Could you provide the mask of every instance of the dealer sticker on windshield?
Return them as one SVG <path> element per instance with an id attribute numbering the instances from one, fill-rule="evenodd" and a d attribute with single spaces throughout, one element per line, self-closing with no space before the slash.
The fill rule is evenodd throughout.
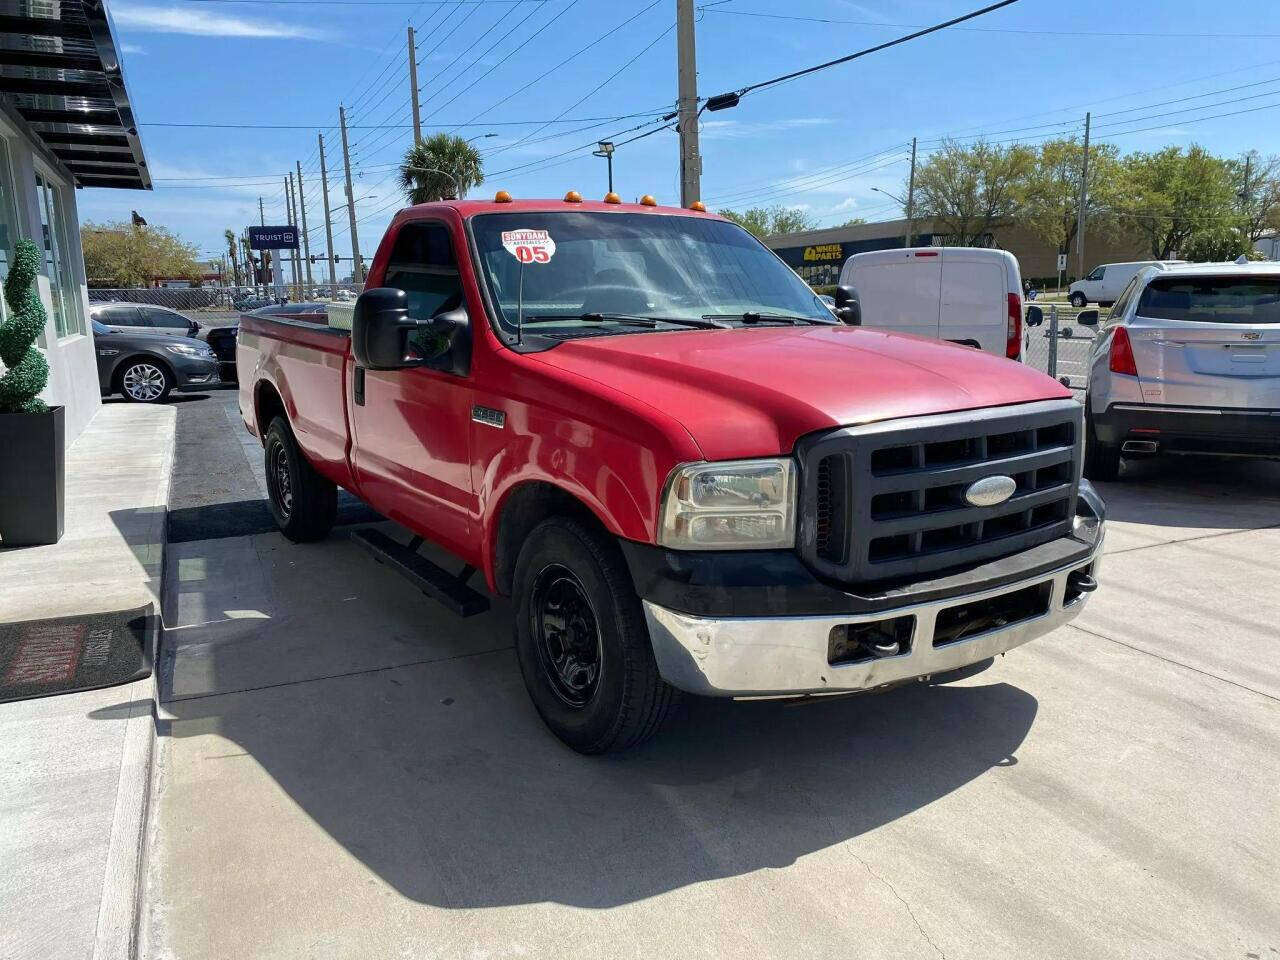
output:
<path id="1" fill-rule="evenodd" d="M 555 254 L 556 246 L 548 231 L 531 229 L 518 229 L 520 230 L 503 231 L 501 235 L 503 247 L 521 263 L 548 263 Z"/>

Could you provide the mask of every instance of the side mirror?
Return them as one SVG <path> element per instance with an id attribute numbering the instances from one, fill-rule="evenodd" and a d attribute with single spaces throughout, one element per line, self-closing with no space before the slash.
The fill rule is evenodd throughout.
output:
<path id="1" fill-rule="evenodd" d="M 365 291 L 356 301 L 352 321 L 352 348 L 357 362 L 363 367 L 373 370 L 391 370 L 413 365 L 414 361 L 408 357 L 408 335 L 417 325 L 409 318 L 407 294 L 403 290 L 383 287 Z"/>
<path id="2" fill-rule="evenodd" d="M 358 365 L 371 370 L 390 370 L 424 366 L 464 375 L 469 371 L 471 344 L 469 316 L 463 308 L 441 313 L 424 322 L 409 316 L 407 294 L 404 290 L 383 287 L 367 290 L 358 297 L 354 305 L 352 321 L 352 348 Z"/>
<path id="3" fill-rule="evenodd" d="M 1080 312 L 1076 317 L 1076 322 L 1083 326 L 1096 327 L 1099 322 L 1100 314 L 1098 309 L 1088 309 Z"/>
<path id="4" fill-rule="evenodd" d="M 856 290 L 849 286 L 842 285 L 837 287 L 835 294 L 836 309 L 835 314 L 839 320 L 847 325 L 858 326 L 862 323 L 860 303 Z"/>
<path id="5" fill-rule="evenodd" d="M 1034 327 L 1042 325 L 1043 321 L 1043 309 L 1037 306 L 1031 306 L 1027 308 L 1025 324 L 1029 327 Z"/>

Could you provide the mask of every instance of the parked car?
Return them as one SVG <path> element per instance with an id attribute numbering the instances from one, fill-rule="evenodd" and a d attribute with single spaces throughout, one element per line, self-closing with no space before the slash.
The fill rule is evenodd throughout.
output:
<path id="1" fill-rule="evenodd" d="M 1280 457 L 1280 263 L 1236 263 L 1170 267 L 1150 266 L 1129 282 L 1096 335 L 1090 361 L 1086 400 L 1087 418 L 1086 476 L 1100 480 L 1116 479 L 1122 458 L 1163 453 L 1193 453 Z M 1099 312 L 1093 309 L 1079 314 L 1077 323 L 1096 327 Z"/>
<path id="2" fill-rule="evenodd" d="M 641 204 L 517 201 L 500 192 L 494 201 L 434 202 L 399 212 L 379 246 L 348 332 L 255 313 L 242 318 L 237 348 L 240 406 L 247 428 L 263 442 L 270 507 L 281 532 L 297 542 L 324 538 L 334 522 L 337 486 L 459 558 L 455 574 L 375 529 L 351 537 L 453 611 L 469 616 L 489 606 L 468 580 L 480 571 L 492 593 L 513 597 L 517 659 L 532 701 L 551 731 L 576 750 L 593 753 L 633 746 L 655 732 L 678 690 L 722 697 L 797 696 L 872 689 L 968 667 L 1052 630 L 1084 609 L 1102 539 L 1104 507 L 1089 483 L 1079 481 L 1083 408 L 1062 385 L 1033 369 L 977 350 L 840 323 L 796 274 L 746 230 L 711 213 Z"/>
<path id="3" fill-rule="evenodd" d="M 855 293 L 861 312 L 862 326 L 941 339 L 974 347 L 1001 357 L 1020 359 L 1022 348 L 1022 282 L 1017 260 L 1007 251 L 979 248 L 946 247 L 894 249 L 857 254 L 847 259 L 840 276 L 840 285 Z"/>
<path id="4" fill-rule="evenodd" d="M 219 382 L 218 362 L 207 344 L 201 341 L 169 333 L 132 329 L 119 331 L 95 319 L 91 323 L 94 338 L 101 393 L 105 396 L 117 393 L 134 402 L 158 403 L 164 401 L 173 390 L 182 391 L 207 387 Z"/>
<path id="5" fill-rule="evenodd" d="M 120 302 L 91 303 L 90 310 L 91 319 L 115 330 L 124 332 L 146 330 L 152 330 L 191 337 L 197 336 L 201 328 L 200 324 L 175 310 L 152 305 Z"/>
<path id="6" fill-rule="evenodd" d="M 1135 276 L 1149 267 L 1160 267 L 1177 265 L 1187 262 L 1179 260 L 1162 261 L 1141 261 L 1103 264 L 1095 267 L 1088 276 L 1069 285 L 1069 301 L 1075 308 L 1084 308 L 1090 301 L 1105 307 L 1111 306 Z"/>
<path id="7" fill-rule="evenodd" d="M 225 382 L 235 382 L 237 378 L 235 358 L 238 324 L 208 328 L 205 334 L 205 340 L 220 364 L 220 379 Z"/>

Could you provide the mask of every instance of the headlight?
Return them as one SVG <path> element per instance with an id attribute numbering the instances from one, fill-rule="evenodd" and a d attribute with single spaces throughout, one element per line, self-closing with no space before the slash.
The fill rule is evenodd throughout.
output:
<path id="1" fill-rule="evenodd" d="M 200 357 L 207 358 L 213 355 L 207 346 L 201 345 L 197 346 L 184 344 L 166 344 L 165 349 L 173 353 L 191 357 Z"/>
<path id="2" fill-rule="evenodd" d="M 668 482 L 661 511 L 658 543 L 668 548 L 694 550 L 791 548 L 795 541 L 795 464 L 790 458 L 693 464 L 675 469 Z"/>

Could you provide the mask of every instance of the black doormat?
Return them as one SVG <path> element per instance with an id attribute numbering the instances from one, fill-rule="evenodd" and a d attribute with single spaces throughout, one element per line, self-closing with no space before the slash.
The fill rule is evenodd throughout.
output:
<path id="1" fill-rule="evenodd" d="M 266 500 L 256 499 L 175 508 L 168 511 L 168 543 L 177 543 L 268 533 L 278 530 Z M 336 525 L 366 524 L 381 522 L 384 518 L 359 500 L 344 491 L 339 491 Z"/>
<path id="2" fill-rule="evenodd" d="M 151 671 L 151 638 L 157 633 L 158 623 L 147 607 L 137 609 L 76 617 L 0 624 L 0 702 L 33 698 L 118 685 L 148 676 Z"/>

